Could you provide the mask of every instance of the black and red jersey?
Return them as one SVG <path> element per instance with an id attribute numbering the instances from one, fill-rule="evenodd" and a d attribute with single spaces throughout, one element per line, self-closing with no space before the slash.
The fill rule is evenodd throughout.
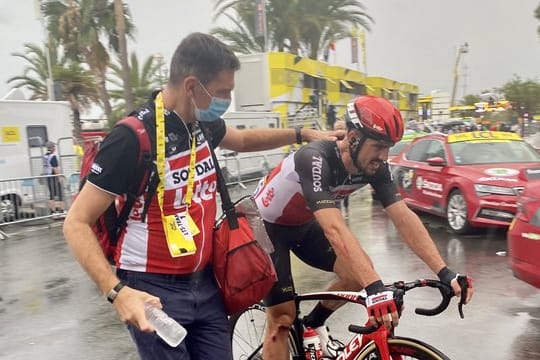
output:
<path id="1" fill-rule="evenodd" d="M 368 184 L 372 186 L 381 202 L 385 208 L 400 199 L 399 193 L 393 182 L 388 168 L 388 164 L 384 163 L 373 176 L 367 176 L 363 174 L 352 175 L 347 172 L 342 162 L 336 142 L 332 141 L 318 141 L 305 146 L 296 152 L 289 155 L 266 177 L 261 180 L 255 192 L 255 198 L 260 212 L 264 220 L 273 223 L 284 225 L 301 225 L 311 221 L 314 217 L 313 212 L 319 209 L 333 207 L 338 207 L 337 201 Z"/>
<path id="2" fill-rule="evenodd" d="M 196 138 L 196 158 L 193 200 L 188 210 L 201 232 L 193 238 L 197 247 L 196 254 L 174 258 L 170 256 L 162 225 L 161 214 L 156 195 L 151 200 L 145 221 L 141 223 L 141 214 L 144 204 L 144 196 L 139 197 L 132 208 L 128 221 L 119 241 L 115 258 L 117 267 L 126 270 L 173 274 L 190 273 L 204 268 L 210 260 L 212 239 L 212 231 L 216 216 L 216 202 L 217 176 L 207 140 L 197 124 L 185 124 L 176 113 L 165 110 L 166 160 L 165 169 L 164 212 L 167 216 L 187 210 L 184 201 L 187 184 L 192 137 Z M 134 134 L 126 127 L 115 127 L 103 142 L 88 178 L 89 182 L 103 190 L 116 195 L 125 193 L 134 173 L 138 152 L 138 143 Z M 153 98 L 135 114 L 145 125 L 152 140 L 152 145 L 155 150 L 155 117 Z M 226 128 L 222 118 L 208 126 L 204 125 L 206 134 L 210 137 L 214 147 L 218 146 L 225 134 Z"/>

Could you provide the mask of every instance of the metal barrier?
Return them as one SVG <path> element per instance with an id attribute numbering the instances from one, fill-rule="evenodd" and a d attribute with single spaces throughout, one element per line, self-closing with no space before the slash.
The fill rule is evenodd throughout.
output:
<path id="1" fill-rule="evenodd" d="M 67 177 L 62 174 L 51 176 L 38 176 L 0 180 L 0 226 L 15 224 L 42 219 L 51 219 L 58 218 L 62 214 L 50 212 L 58 208 L 67 211 L 72 201 L 73 197 L 78 190 L 79 178 L 79 173 L 74 173 Z M 1 235 L 5 236 L 7 235 L 4 231 Z M 54 188 L 58 183 L 58 187 Z M 59 193 L 56 189 L 60 189 Z"/>
<path id="2" fill-rule="evenodd" d="M 269 173 L 283 158 L 286 154 L 280 151 L 268 152 L 264 154 L 243 153 L 232 155 L 228 155 L 225 157 L 218 158 L 219 163 L 223 173 L 227 185 L 238 185 L 245 188 L 244 183 L 258 180 Z"/>
<path id="3" fill-rule="evenodd" d="M 3 230 L 3 226 L 28 222 L 44 219 L 54 219 L 60 216 L 50 211 L 59 205 L 64 211 L 68 210 L 79 187 L 79 172 L 73 172 L 69 175 L 37 176 L 0 180 L 0 239 L 9 236 Z M 256 181 L 273 169 L 286 154 L 279 151 L 262 154 L 247 153 L 238 154 L 219 159 L 220 165 L 223 171 L 227 185 L 238 185 L 246 189 L 245 183 Z M 74 154 L 65 154 L 58 156 L 62 159 L 61 166 L 72 171 L 78 170 L 75 165 L 76 158 Z M 61 192 L 61 198 L 51 199 L 51 188 L 55 181 L 59 181 Z"/>

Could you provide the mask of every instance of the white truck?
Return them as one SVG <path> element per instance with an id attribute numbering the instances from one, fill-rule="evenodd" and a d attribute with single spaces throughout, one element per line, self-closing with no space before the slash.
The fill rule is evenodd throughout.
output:
<path id="1" fill-rule="evenodd" d="M 48 140 L 56 143 L 62 172 L 67 178 L 77 171 L 73 155 L 72 124 L 72 112 L 68 103 L 63 101 L 43 101 L 13 100 L 1 99 L 0 105 L 0 220 L 8 218 L 19 218 L 21 207 L 28 206 L 32 207 L 37 200 L 35 191 L 46 192 L 46 186 L 31 178 L 43 174 L 43 157 L 45 150 L 44 145 Z"/>
<path id="2" fill-rule="evenodd" d="M 224 149 L 218 149 L 216 154 L 227 183 L 247 181 L 255 179 L 266 174 L 277 165 L 286 153 L 283 148 L 278 148 L 270 150 L 254 152 L 239 153 Z M 280 114 L 276 112 L 260 111 L 233 111 L 225 114 L 223 117 L 227 125 L 239 129 L 262 128 L 280 128 Z"/>

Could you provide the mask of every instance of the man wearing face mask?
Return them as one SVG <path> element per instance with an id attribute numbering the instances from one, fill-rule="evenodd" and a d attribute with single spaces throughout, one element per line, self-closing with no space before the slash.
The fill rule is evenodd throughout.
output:
<path id="1" fill-rule="evenodd" d="M 144 125 L 150 137 L 156 166 L 160 181 L 154 196 L 148 196 L 148 192 L 137 199 L 119 239 L 115 255 L 116 275 L 105 258 L 91 229 L 97 218 L 105 211 L 118 195 L 126 193 L 136 167 L 139 146 L 136 136 L 129 128 L 116 126 L 102 144 L 86 183 L 71 207 L 64 224 L 64 234 L 77 259 L 115 308 L 120 319 L 126 323 L 142 359 L 232 359 L 229 329 L 222 299 L 211 269 L 212 229 L 216 216 L 216 202 L 217 178 L 209 147 L 220 147 L 240 152 L 265 150 L 291 144 L 300 140 L 335 139 L 334 132 L 321 132 L 308 129 L 258 129 L 240 130 L 227 126 L 221 117 L 229 106 L 234 83 L 234 75 L 240 64 L 236 56 L 220 41 L 206 34 L 195 33 L 186 37 L 177 48 L 172 58 L 168 83 L 163 90 L 155 91 L 147 103 L 134 114 Z M 155 334 L 145 315 L 145 302 L 160 307 L 187 329 L 187 337 L 178 347 L 170 347 Z M 178 251 L 176 234 L 163 231 L 169 217 L 186 222 L 189 233 L 182 233 L 182 240 L 189 243 L 182 253 Z M 147 205 L 146 217 L 141 220 L 141 210 Z"/>

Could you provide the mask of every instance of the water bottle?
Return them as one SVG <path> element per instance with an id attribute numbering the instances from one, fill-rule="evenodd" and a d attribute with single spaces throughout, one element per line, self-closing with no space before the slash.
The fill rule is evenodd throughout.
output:
<path id="1" fill-rule="evenodd" d="M 320 339 L 316 330 L 308 327 L 304 330 L 303 339 L 303 344 L 305 355 L 306 360 L 319 360 L 323 358 Z"/>
<path id="2" fill-rule="evenodd" d="M 174 347 L 178 346 L 180 344 L 187 334 L 186 329 L 176 321 L 170 317 L 162 310 L 150 304 L 145 304 L 145 315 L 148 320 L 153 326 L 158 336 L 160 336 L 169 346 Z"/>

